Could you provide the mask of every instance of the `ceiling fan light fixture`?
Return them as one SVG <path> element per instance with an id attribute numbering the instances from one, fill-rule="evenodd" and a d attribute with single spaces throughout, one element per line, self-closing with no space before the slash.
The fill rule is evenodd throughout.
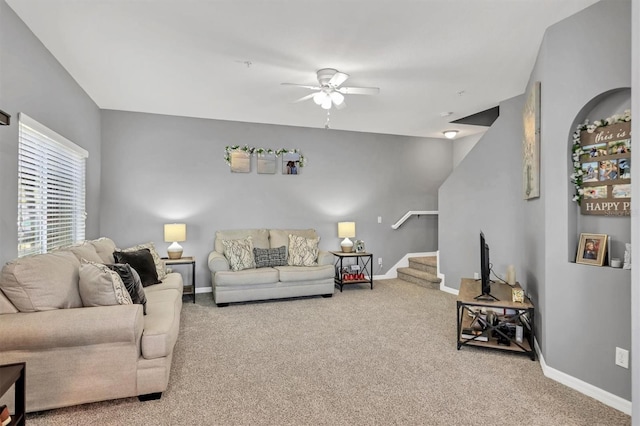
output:
<path id="1" fill-rule="evenodd" d="M 459 131 L 457 130 L 447 130 L 443 132 L 444 136 L 448 139 L 454 139 Z"/>
<path id="2" fill-rule="evenodd" d="M 334 91 L 330 93 L 330 95 L 331 99 L 336 106 L 341 105 L 344 101 L 344 95 L 341 94 L 341 93 Z"/>
<path id="3" fill-rule="evenodd" d="M 313 95 L 313 99 L 314 101 L 317 105 L 321 105 L 327 97 L 326 93 L 322 91 Z"/>
<path id="4" fill-rule="evenodd" d="M 325 99 L 322 101 L 321 106 L 323 109 L 328 110 L 331 108 L 332 104 L 332 100 L 330 96 L 325 96 Z"/>

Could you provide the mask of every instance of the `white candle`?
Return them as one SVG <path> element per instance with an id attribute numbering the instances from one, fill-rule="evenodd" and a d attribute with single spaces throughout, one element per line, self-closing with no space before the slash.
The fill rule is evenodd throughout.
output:
<path id="1" fill-rule="evenodd" d="M 507 269 L 506 278 L 506 280 L 508 284 L 513 286 L 516 282 L 516 278 L 515 267 L 514 265 L 509 265 Z"/>

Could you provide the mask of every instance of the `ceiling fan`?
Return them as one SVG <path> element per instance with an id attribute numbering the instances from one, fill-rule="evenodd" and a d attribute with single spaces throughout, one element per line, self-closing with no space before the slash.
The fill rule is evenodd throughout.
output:
<path id="1" fill-rule="evenodd" d="M 296 86 L 317 91 L 303 97 L 293 102 L 299 102 L 311 99 L 318 105 L 324 109 L 329 110 L 334 104 L 337 109 L 345 108 L 344 95 L 375 95 L 379 93 L 380 89 L 375 87 L 340 87 L 349 77 L 349 75 L 332 68 L 325 68 L 317 71 L 317 79 L 320 86 L 315 86 L 291 83 L 280 83 L 283 85 Z"/>

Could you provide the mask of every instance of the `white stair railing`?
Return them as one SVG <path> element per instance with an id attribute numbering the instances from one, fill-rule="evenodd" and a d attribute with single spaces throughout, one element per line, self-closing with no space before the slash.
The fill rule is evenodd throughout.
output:
<path id="1" fill-rule="evenodd" d="M 392 229 L 397 229 L 407 220 L 412 216 L 414 215 L 418 216 L 423 215 L 438 215 L 438 211 L 408 211 L 405 215 L 394 224 L 392 225 Z"/>

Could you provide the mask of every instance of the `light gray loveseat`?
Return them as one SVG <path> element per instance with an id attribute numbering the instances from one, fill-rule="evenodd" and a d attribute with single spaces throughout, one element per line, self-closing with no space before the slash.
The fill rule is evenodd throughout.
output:
<path id="1" fill-rule="evenodd" d="M 250 237 L 255 248 L 262 249 L 275 249 L 284 246 L 289 259 L 289 234 L 310 239 L 319 238 L 314 229 L 240 229 L 234 230 L 216 231 L 214 247 L 208 258 L 208 265 L 211 273 L 214 302 L 219 306 L 224 306 L 228 303 L 319 295 L 330 298 L 334 292 L 334 259 L 331 253 L 319 250 L 314 266 L 280 266 L 253 268 L 235 271 L 231 270 L 229 261 L 225 254 L 225 246 L 222 240 L 241 240 Z"/>
<path id="2" fill-rule="evenodd" d="M 139 396 L 141 400 L 158 398 L 167 387 L 173 353 L 179 330 L 183 288 L 182 275 L 168 272 L 161 283 L 144 287 L 147 314 L 143 316 L 143 306 L 139 304 L 116 304 L 109 306 L 84 307 L 78 290 L 80 258 L 100 259 L 104 263 L 114 263 L 113 252 L 116 246 L 111 239 L 101 238 L 70 249 L 57 250 L 51 253 L 20 258 L 6 264 L 0 278 L 0 365 L 26 361 L 26 408 L 29 412 L 117 398 Z M 8 392 L 0 402 L 13 407 L 13 392 Z"/>

